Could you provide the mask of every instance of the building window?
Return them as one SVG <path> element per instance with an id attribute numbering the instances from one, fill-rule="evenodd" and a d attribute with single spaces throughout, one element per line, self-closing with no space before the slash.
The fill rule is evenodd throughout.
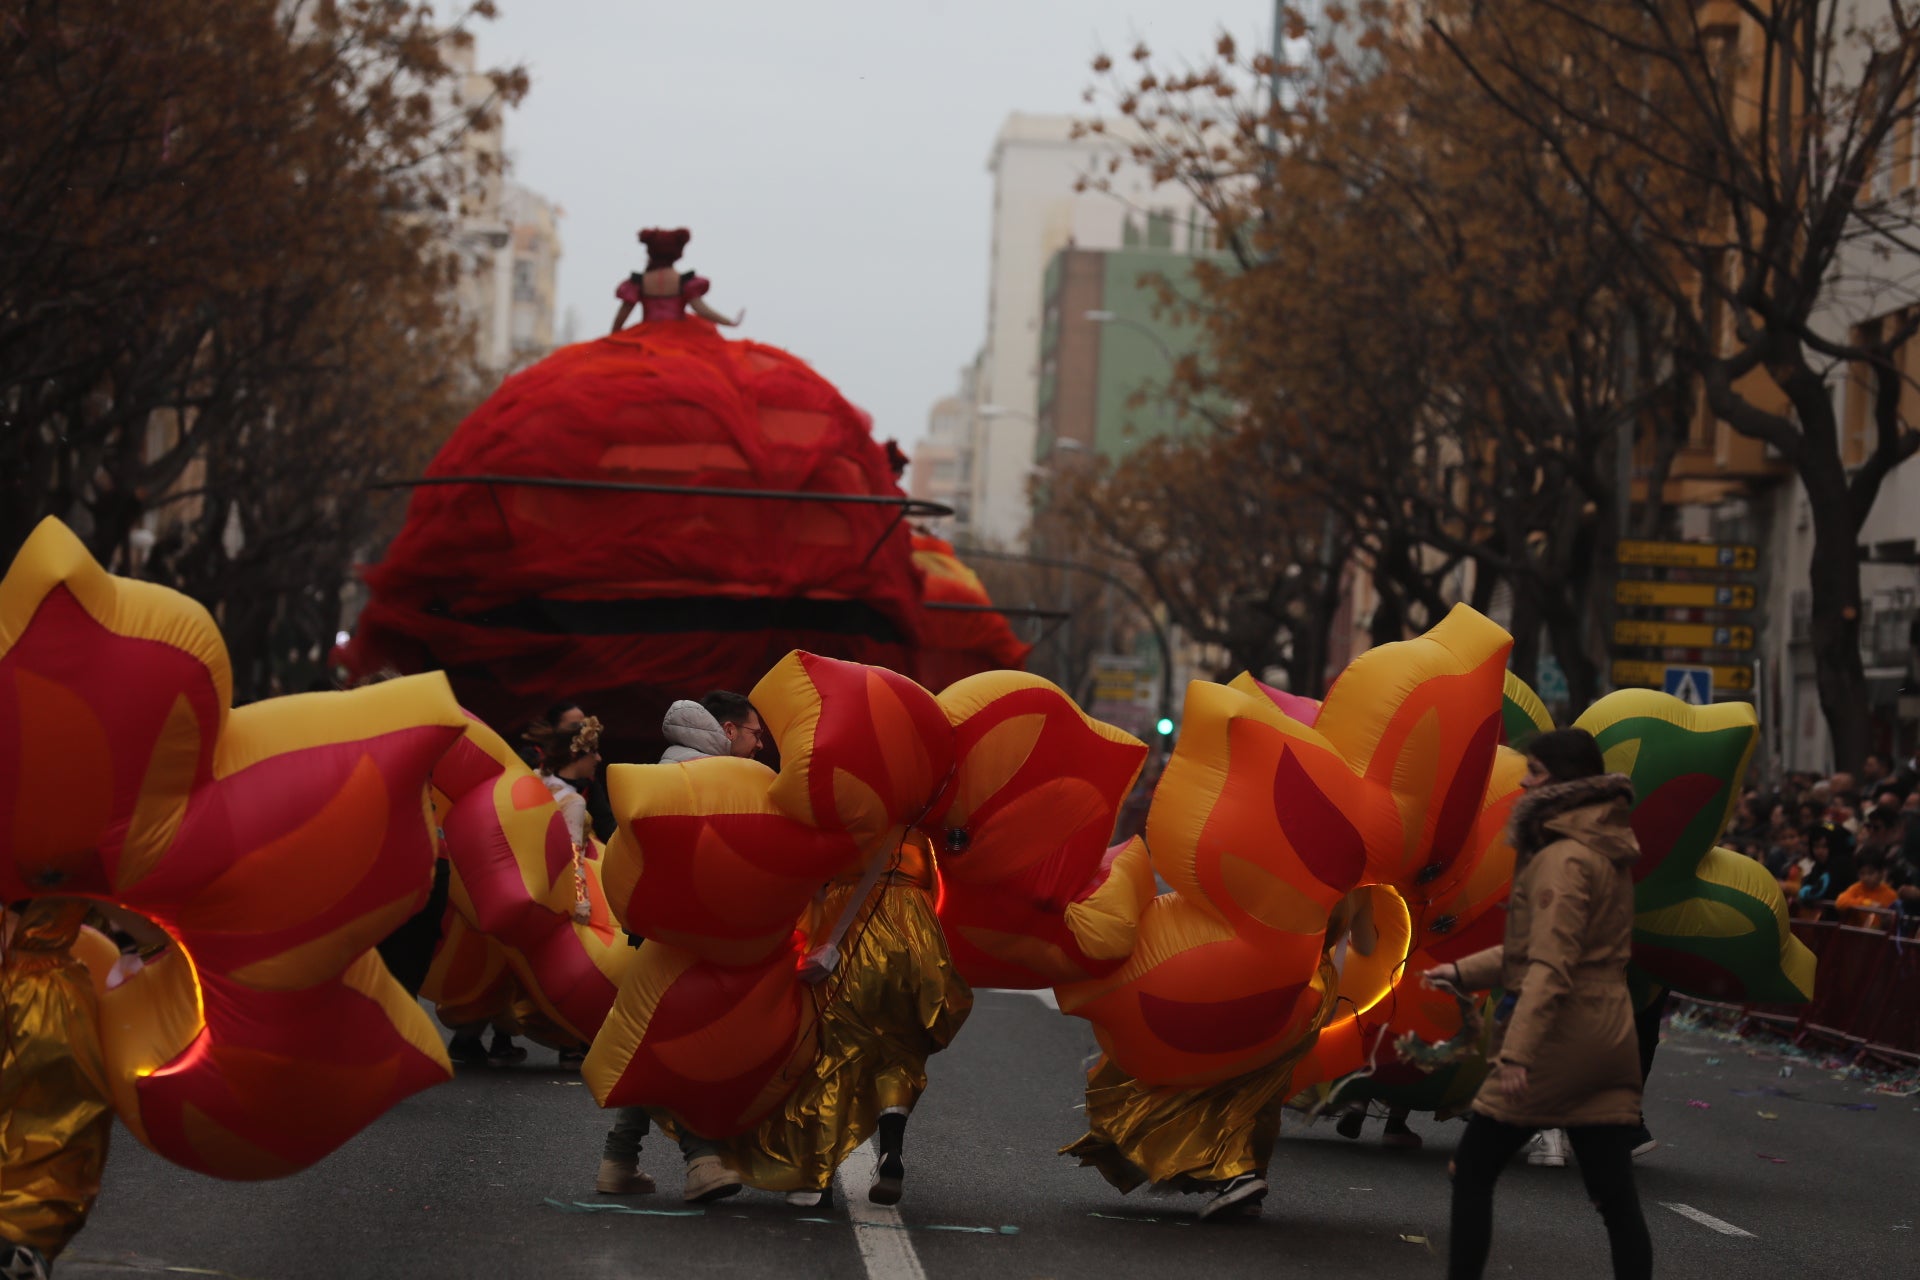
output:
<path id="1" fill-rule="evenodd" d="M 1147 247 L 1151 249 L 1171 250 L 1173 246 L 1173 215 L 1166 211 L 1155 211 L 1148 214 L 1146 238 Z"/>
<path id="2" fill-rule="evenodd" d="M 1840 450 L 1843 464 L 1851 469 L 1862 465 L 1878 440 L 1878 426 L 1874 418 L 1874 404 L 1877 392 L 1875 371 L 1867 362 L 1856 362 L 1848 367 L 1838 396 L 1837 415 L 1840 428 Z M 1916 362 L 1915 343 L 1910 339 L 1893 354 L 1894 363 L 1907 384 L 1901 390 L 1899 412 L 1902 419 L 1911 423 L 1920 407 L 1920 399 L 1912 384 Z M 1901 316 L 1877 318 L 1855 328 L 1850 336 L 1857 345 L 1865 346 L 1879 343 L 1888 322 L 1902 323 Z"/>

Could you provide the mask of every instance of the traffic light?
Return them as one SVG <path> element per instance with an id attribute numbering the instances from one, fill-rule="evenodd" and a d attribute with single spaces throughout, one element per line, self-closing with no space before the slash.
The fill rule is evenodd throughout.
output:
<path id="1" fill-rule="evenodd" d="M 1157 721 L 1156 730 L 1161 737 L 1170 737 L 1173 733 L 1175 727 L 1173 719 L 1163 716 Z"/>

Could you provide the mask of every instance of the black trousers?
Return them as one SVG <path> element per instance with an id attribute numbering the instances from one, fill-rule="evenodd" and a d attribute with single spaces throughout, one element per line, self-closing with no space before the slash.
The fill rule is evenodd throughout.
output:
<path id="1" fill-rule="evenodd" d="M 1449 1280 L 1480 1280 L 1491 1246 L 1494 1185 L 1508 1162 L 1527 1142 L 1535 1130 L 1506 1124 L 1474 1112 L 1455 1154 L 1449 1247 Z M 1616 1280 L 1647 1280 L 1652 1274 L 1651 1242 L 1634 1187 L 1632 1151 L 1637 1136 L 1634 1125 L 1573 1127 L 1566 1130 L 1588 1195 L 1600 1213 L 1607 1230 Z"/>
<path id="2" fill-rule="evenodd" d="M 435 865 L 431 889 L 425 905 L 376 946 L 388 970 L 409 994 L 417 997 L 429 971 L 435 950 L 440 940 L 442 924 L 450 890 L 450 862 L 440 858 Z"/>
<path id="3" fill-rule="evenodd" d="M 1658 996 L 1635 1015 L 1635 1027 L 1639 1050 L 1643 1085 L 1649 1077 L 1654 1058 L 1661 1039 L 1662 1021 L 1671 1001 L 1671 990 L 1663 988 Z"/>

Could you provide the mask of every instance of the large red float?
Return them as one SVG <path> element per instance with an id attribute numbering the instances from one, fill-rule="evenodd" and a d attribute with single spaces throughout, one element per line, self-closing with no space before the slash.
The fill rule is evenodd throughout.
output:
<path id="1" fill-rule="evenodd" d="M 803 361 L 760 342 L 723 340 L 708 321 L 649 320 L 613 336 L 564 348 L 509 380 L 459 426 L 432 463 L 385 560 L 366 574 L 372 594 L 346 658 L 352 668 L 446 669 L 464 705 L 495 725 L 523 722 L 561 698 L 588 700 L 613 733 L 642 750 L 670 700 L 715 687 L 745 689 L 793 647 L 903 668 L 918 637 L 920 588 L 898 485 L 864 415 Z M 806 494 L 852 501 L 814 501 L 620 489 L 619 484 Z"/>

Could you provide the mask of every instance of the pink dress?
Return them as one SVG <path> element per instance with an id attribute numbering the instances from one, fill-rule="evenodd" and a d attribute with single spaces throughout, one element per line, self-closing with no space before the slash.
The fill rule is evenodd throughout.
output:
<path id="1" fill-rule="evenodd" d="M 616 297 L 621 301 L 640 306 L 642 322 L 684 319 L 691 303 L 706 294 L 710 288 L 710 281 L 691 273 L 682 274 L 679 294 L 659 296 L 647 294 L 642 290 L 642 277 L 640 273 L 634 273 L 616 288 Z"/>

